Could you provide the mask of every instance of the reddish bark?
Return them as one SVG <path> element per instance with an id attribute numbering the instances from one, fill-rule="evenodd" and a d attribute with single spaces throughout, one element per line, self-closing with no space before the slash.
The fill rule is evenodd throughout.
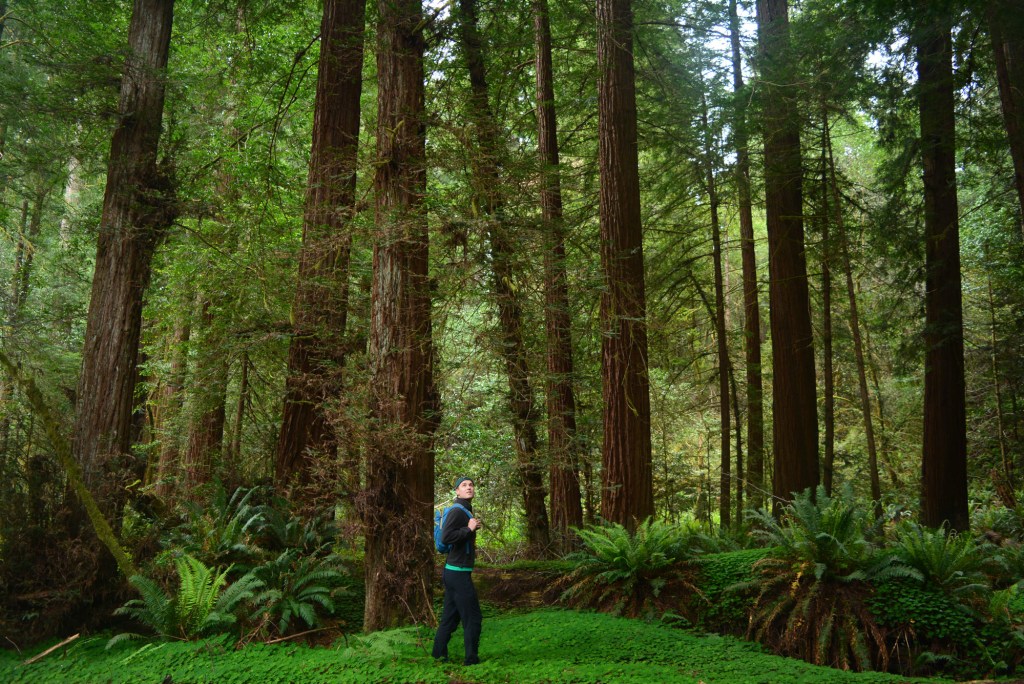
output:
<path id="1" fill-rule="evenodd" d="M 404 623 L 432 621 L 432 582 L 433 556 L 430 539 L 434 459 L 431 437 L 436 427 L 438 404 L 433 378 L 433 360 L 428 263 L 429 244 L 423 198 L 426 188 L 422 12 L 419 0 L 380 0 L 379 7 L 377 64 L 378 72 L 377 162 L 375 175 L 377 236 L 374 247 L 369 351 L 371 419 L 375 422 L 367 441 L 366 489 L 361 502 L 365 527 L 365 599 L 364 628 L 371 631 Z"/>
<path id="2" fill-rule="evenodd" d="M 105 516 L 115 520 L 125 499 L 125 484 L 136 476 L 129 442 L 135 390 L 143 295 L 150 278 L 152 255 L 174 219 L 170 181 L 156 162 L 165 91 L 163 73 L 167 63 L 173 12 L 173 0 L 135 0 L 129 30 L 129 53 L 121 86 L 119 120 L 112 141 L 85 337 L 81 375 L 78 385 L 73 445 L 75 459 L 81 465 L 86 486 L 93 491 Z"/>
<path id="3" fill-rule="evenodd" d="M 791 63 L 787 0 L 757 0 L 757 15 L 763 95 L 766 219 L 769 247 L 770 309 L 773 357 L 773 492 L 776 504 L 791 499 L 793 493 L 816 487 L 819 482 L 817 408 L 813 345 L 804 244 L 802 188 L 802 165 L 800 153 L 799 116 L 796 108 Z"/>
<path id="4" fill-rule="evenodd" d="M 576 411 L 573 384 L 573 363 L 570 310 L 566 270 L 562 202 L 560 184 L 558 139 L 554 92 L 550 26 L 547 0 L 535 0 L 534 7 L 536 93 L 537 105 L 538 141 L 542 180 L 540 195 L 543 225 L 547 239 L 544 262 L 545 284 L 545 324 L 547 344 L 547 381 L 546 386 L 550 467 L 550 496 L 551 524 L 565 550 L 571 528 L 582 526 L 583 516 L 576 435 Z"/>
<path id="5" fill-rule="evenodd" d="M 630 0 L 597 0 L 599 81 L 598 86 L 601 257 L 605 283 L 601 298 L 600 316 L 602 331 L 602 377 L 604 412 L 604 431 L 601 511 L 604 519 L 631 528 L 654 513 L 651 462 L 650 413 L 644 271 L 638 164 L 636 102 L 632 36 L 633 24 Z"/>
<path id="6" fill-rule="evenodd" d="M 293 313 L 294 329 L 289 348 L 288 369 L 282 424 L 276 452 L 275 481 L 284 486 L 293 476 L 306 483 L 309 477 L 309 457 L 317 453 L 336 453 L 337 445 L 324 405 L 341 392 L 348 299 L 348 269 L 351 240 L 348 224 L 354 207 L 358 137 L 360 125 L 365 0 L 325 0 L 321 28 L 321 46 L 314 115 L 314 125 L 303 222 L 303 241 Z"/>
<path id="7" fill-rule="evenodd" d="M 1015 182 L 1020 208 L 1021 229 L 1024 234 L 1024 11 L 1019 0 L 992 0 L 989 6 L 989 26 L 996 67 L 996 72 L 1005 128 L 1009 142 L 1015 177 Z"/>
<path id="8" fill-rule="evenodd" d="M 922 464 L 922 523 L 936 528 L 947 523 L 954 529 L 967 531 L 969 524 L 967 497 L 966 448 L 966 425 L 962 304 L 958 214 L 955 169 L 955 107 L 950 20 L 930 7 L 920 7 L 921 20 L 912 37 L 917 56 L 918 88 L 925 205 L 926 278 L 925 301 L 925 377 L 923 455 Z"/>
<path id="9" fill-rule="evenodd" d="M 197 358 L 192 379 L 192 401 L 187 443 L 181 461 L 183 493 L 188 497 L 194 497 L 198 487 L 211 481 L 215 468 L 219 466 L 222 453 L 226 415 L 226 395 L 228 376 L 228 364 L 224 354 L 224 340 L 211 309 L 211 301 L 202 297 L 199 305 L 201 326 L 195 345 Z"/>

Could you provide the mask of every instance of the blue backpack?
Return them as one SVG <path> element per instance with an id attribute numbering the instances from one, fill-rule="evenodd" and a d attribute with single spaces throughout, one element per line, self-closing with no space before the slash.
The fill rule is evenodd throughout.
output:
<path id="1" fill-rule="evenodd" d="M 447 514 L 453 508 L 458 508 L 465 512 L 471 518 L 473 517 L 472 513 L 465 507 L 460 504 L 456 503 L 442 510 L 435 509 L 434 514 L 434 529 L 433 534 L 435 547 L 438 553 L 447 553 L 451 551 L 451 545 L 442 542 L 442 532 Z"/>

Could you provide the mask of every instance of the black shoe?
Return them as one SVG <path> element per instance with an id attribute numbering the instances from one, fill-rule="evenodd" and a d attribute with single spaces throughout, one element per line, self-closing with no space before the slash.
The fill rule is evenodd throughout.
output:
<path id="1" fill-rule="evenodd" d="M 477 657 L 473 657 L 471 658 L 467 657 L 464 662 L 464 665 L 467 666 L 475 665 L 480 663 L 480 659 Z"/>
<path id="2" fill-rule="evenodd" d="M 450 662 L 449 656 L 445 655 L 443 656 L 433 656 L 435 662 L 442 663 L 446 663 Z"/>

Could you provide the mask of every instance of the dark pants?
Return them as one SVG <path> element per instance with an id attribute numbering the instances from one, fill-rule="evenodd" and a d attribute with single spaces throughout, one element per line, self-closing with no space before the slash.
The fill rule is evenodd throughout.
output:
<path id="1" fill-rule="evenodd" d="M 482 621 L 482 616 L 476 591 L 472 581 L 471 572 L 452 571 L 445 569 L 442 576 L 445 592 L 443 609 L 433 646 L 432 655 L 436 658 L 448 658 L 448 644 L 453 633 L 461 621 L 463 626 L 466 664 L 474 664 L 478 662 L 478 650 Z"/>

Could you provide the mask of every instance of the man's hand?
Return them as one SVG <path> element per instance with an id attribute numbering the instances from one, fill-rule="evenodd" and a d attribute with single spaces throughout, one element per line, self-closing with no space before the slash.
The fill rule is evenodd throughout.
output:
<path id="1" fill-rule="evenodd" d="M 471 518 L 468 523 L 468 526 L 470 530 L 474 531 L 482 526 L 482 522 L 476 518 Z"/>

